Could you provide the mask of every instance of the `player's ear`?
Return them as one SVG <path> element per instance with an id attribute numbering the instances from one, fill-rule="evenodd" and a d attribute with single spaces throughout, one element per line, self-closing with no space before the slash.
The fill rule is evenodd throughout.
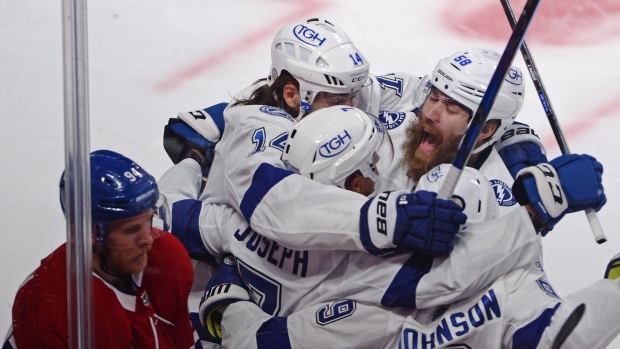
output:
<path id="1" fill-rule="evenodd" d="M 499 120 L 490 120 L 485 123 L 481 131 L 479 138 L 481 140 L 486 140 L 490 137 L 495 133 L 499 126 Z"/>
<path id="2" fill-rule="evenodd" d="M 366 184 L 365 186 L 364 178 L 359 171 L 356 171 L 348 177 L 345 181 L 345 189 L 364 195 L 367 195 L 366 190 Z"/>
<path id="3" fill-rule="evenodd" d="M 299 106 L 300 102 L 300 96 L 298 88 L 292 83 L 286 83 L 282 92 L 285 103 L 291 108 L 295 109 Z"/>
<path id="4" fill-rule="evenodd" d="M 360 193 L 361 187 L 360 180 L 359 182 L 359 177 L 355 173 L 348 178 L 347 179 L 345 183 L 345 189 L 358 193 Z"/>

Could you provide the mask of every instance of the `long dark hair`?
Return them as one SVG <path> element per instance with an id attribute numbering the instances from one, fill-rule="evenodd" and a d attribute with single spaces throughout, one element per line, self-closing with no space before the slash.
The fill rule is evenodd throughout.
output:
<path id="1" fill-rule="evenodd" d="M 231 106 L 244 105 L 265 105 L 279 108 L 284 110 L 292 116 L 296 116 L 298 113 L 298 109 L 289 107 L 283 97 L 283 90 L 286 84 L 293 83 L 299 91 L 299 83 L 294 77 L 285 70 L 283 70 L 278 78 L 276 78 L 272 85 L 265 84 L 254 91 L 248 99 L 244 100 L 238 100 Z M 267 80 L 265 79 L 259 79 L 254 84 Z"/>

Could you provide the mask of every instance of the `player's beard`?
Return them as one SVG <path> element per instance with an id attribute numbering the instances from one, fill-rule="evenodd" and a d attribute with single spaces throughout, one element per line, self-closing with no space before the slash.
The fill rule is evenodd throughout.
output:
<path id="1" fill-rule="evenodd" d="M 452 163 L 457 153 L 459 145 L 462 135 L 443 131 L 441 127 L 428 119 L 421 114 L 417 123 L 411 123 L 406 131 L 406 139 L 403 144 L 404 156 L 404 162 L 407 170 L 407 174 L 409 178 L 416 182 L 431 169 L 443 163 Z M 428 141 L 431 140 L 434 147 L 432 152 L 424 152 L 420 150 L 420 146 L 424 140 Z"/>
<path id="2" fill-rule="evenodd" d="M 110 272 L 121 275 L 134 274 L 138 273 L 144 270 L 148 263 L 148 253 L 153 245 L 149 245 L 145 247 L 122 248 L 118 249 L 110 248 L 108 251 L 107 262 L 107 266 Z"/>

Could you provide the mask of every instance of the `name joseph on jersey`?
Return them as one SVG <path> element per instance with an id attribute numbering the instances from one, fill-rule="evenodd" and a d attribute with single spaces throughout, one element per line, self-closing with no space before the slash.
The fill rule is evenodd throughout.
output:
<path id="1" fill-rule="evenodd" d="M 309 254 L 307 250 L 303 251 L 293 250 L 280 245 L 276 242 L 269 239 L 255 232 L 249 227 L 242 232 L 239 228 L 234 234 L 234 237 L 241 242 L 245 241 L 245 247 L 250 251 L 254 253 L 280 269 L 289 271 L 296 276 L 306 277 L 309 261 Z"/>

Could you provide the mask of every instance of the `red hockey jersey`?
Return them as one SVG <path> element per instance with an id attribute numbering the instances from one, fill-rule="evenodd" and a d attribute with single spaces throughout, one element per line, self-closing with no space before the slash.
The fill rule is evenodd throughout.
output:
<path id="1" fill-rule="evenodd" d="M 120 292 L 93 273 L 95 348 L 103 349 L 116 348 L 190 348 L 193 344 L 193 330 L 191 326 L 188 312 L 187 303 L 193 280 L 192 264 L 184 247 L 173 235 L 159 231 L 152 232 L 161 236 L 155 240 L 149 253 L 148 265 L 141 275 L 134 275 L 134 280 L 139 287 L 136 293 L 131 295 Z M 13 323 L 14 337 L 18 348 L 67 348 L 68 339 L 66 261 L 66 243 L 40 262 L 41 264 L 27 279 L 18 291 L 13 308 Z"/>

